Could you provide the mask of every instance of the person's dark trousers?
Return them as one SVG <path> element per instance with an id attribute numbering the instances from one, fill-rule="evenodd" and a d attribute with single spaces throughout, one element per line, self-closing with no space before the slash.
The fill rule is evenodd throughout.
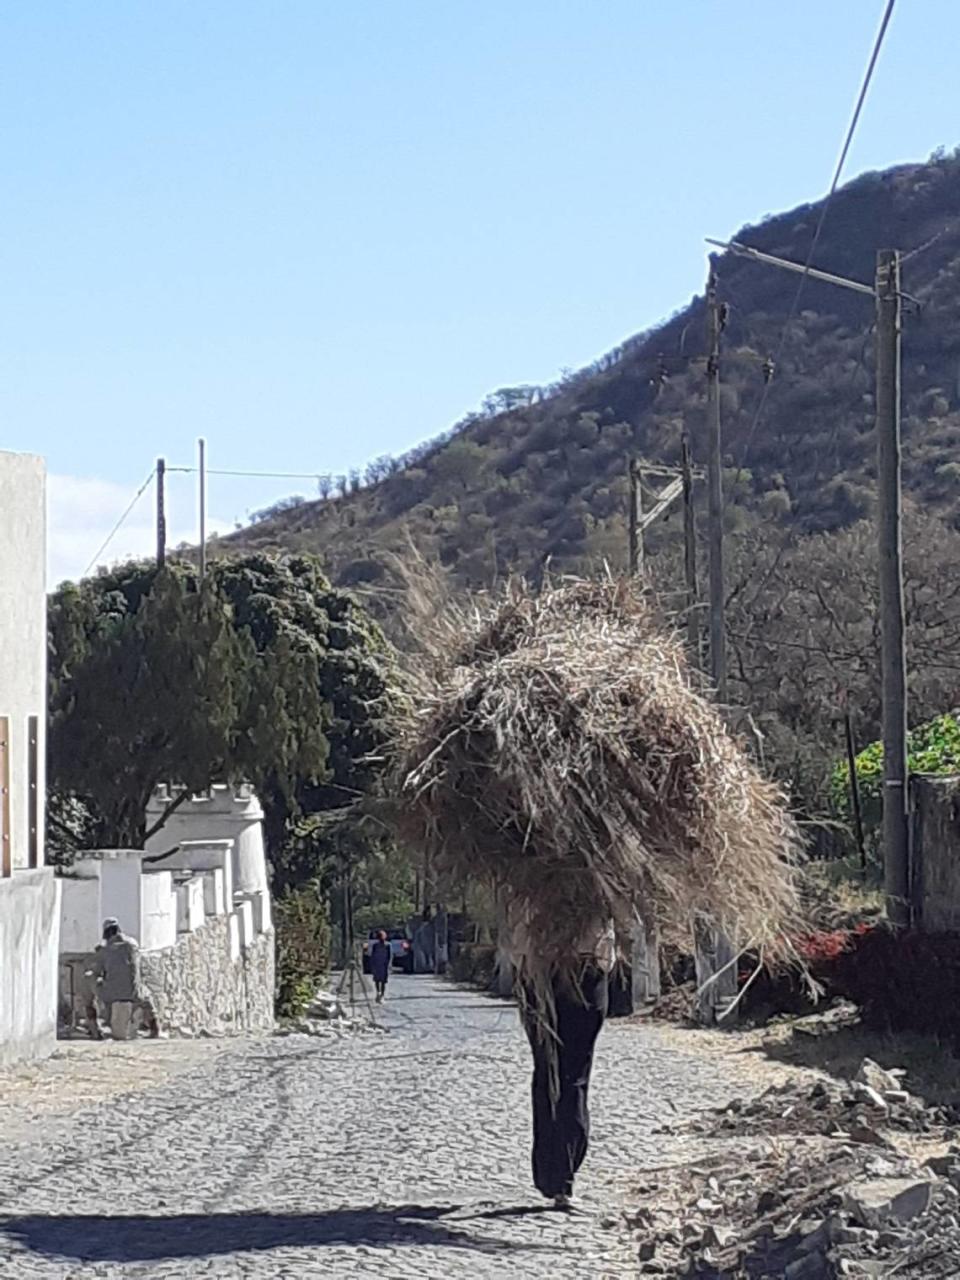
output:
<path id="1" fill-rule="evenodd" d="M 604 1021 L 608 1003 L 608 979 L 605 973 L 591 965 L 572 983 L 554 980 L 554 996 L 556 1013 L 555 1040 L 549 1028 L 539 1029 L 538 1022 L 545 1014 L 536 1006 L 532 992 L 528 992 L 525 1026 L 534 1056 L 532 1088 L 533 1116 L 532 1168 L 535 1187 L 547 1198 L 572 1194 L 574 1178 L 586 1155 L 589 1137 L 588 1091 L 595 1043 Z M 554 1053 L 556 1074 L 551 1070 Z M 551 1090 L 551 1076 L 557 1088 Z"/>

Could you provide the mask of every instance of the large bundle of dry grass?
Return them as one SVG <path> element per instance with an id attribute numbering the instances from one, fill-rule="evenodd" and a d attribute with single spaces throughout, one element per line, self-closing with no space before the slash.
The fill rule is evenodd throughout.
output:
<path id="1" fill-rule="evenodd" d="M 658 926 L 664 939 L 687 942 L 697 912 L 711 916 L 740 945 L 776 949 L 797 908 L 793 866 L 798 838 L 781 793 L 761 775 L 725 729 L 715 707 L 692 688 L 679 644 L 655 626 L 640 595 L 630 582 L 574 582 L 547 586 L 537 594 L 516 583 L 495 604 L 432 621 L 419 675 L 399 737 L 398 817 L 405 841 L 429 852 L 436 865 L 458 878 L 487 878 L 505 894 L 515 916 L 522 914 L 542 965 L 564 965 L 574 952 L 585 923 L 612 918 L 625 929 L 639 917 Z"/>

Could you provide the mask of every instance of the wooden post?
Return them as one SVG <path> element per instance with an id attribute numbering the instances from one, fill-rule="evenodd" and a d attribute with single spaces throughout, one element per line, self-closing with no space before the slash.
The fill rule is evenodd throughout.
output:
<path id="1" fill-rule="evenodd" d="M 699 596 L 697 579 L 695 514 L 693 494 L 693 480 L 690 448 L 687 434 L 684 428 L 681 445 L 681 457 L 683 488 L 685 580 L 686 584 L 687 642 L 691 662 L 699 668 L 702 658 L 700 640 Z"/>
<path id="2" fill-rule="evenodd" d="M 198 442 L 198 456 L 199 490 L 198 496 L 199 508 L 199 576 L 201 583 L 204 579 L 206 571 L 206 455 L 205 440 L 201 437 Z"/>
<path id="3" fill-rule="evenodd" d="M 165 482 L 166 466 L 165 459 L 159 458 L 156 465 L 156 481 L 157 485 L 156 500 L 156 537 L 157 541 L 156 558 L 158 568 L 163 568 L 165 563 L 166 533 L 165 498 Z"/>
<path id="4" fill-rule="evenodd" d="M 699 1022 L 708 1026 L 721 1022 L 727 1027 L 734 1023 L 734 1015 L 723 1016 L 735 1001 L 738 991 L 737 968 L 732 947 L 726 936 L 710 921 L 702 917 L 695 923 L 695 957 L 697 989 L 697 1013 Z"/>
<path id="5" fill-rule="evenodd" d="M 629 466 L 629 571 L 631 577 L 642 576 L 644 571 L 644 546 L 642 524 L 643 515 L 642 502 L 641 477 L 640 470 L 636 459 L 631 459 Z"/>
<path id="6" fill-rule="evenodd" d="M 631 1004 L 634 1012 L 639 1012 L 653 1004 L 659 997 L 661 992 L 659 949 L 659 938 L 656 928 L 648 928 L 642 921 L 637 921 L 633 928 L 631 942 Z"/>
<path id="7" fill-rule="evenodd" d="M 901 520 L 900 361 L 901 329 L 900 261 L 898 251 L 882 250 L 877 255 L 876 284 L 877 331 L 876 388 L 876 432 L 878 501 L 879 599 L 881 624 L 882 708 L 884 758 L 883 817 L 884 879 L 888 918 L 895 924 L 907 925 L 910 915 L 908 795 L 907 790 L 907 704 Z"/>
<path id="8" fill-rule="evenodd" d="M 727 704 L 728 698 L 724 612 L 725 608 L 725 578 L 723 556 L 723 511 L 720 407 L 719 396 L 719 347 L 720 325 L 716 278 L 711 269 L 707 290 L 707 390 L 709 557 L 710 647 L 710 673 L 720 704 Z"/>
<path id="9" fill-rule="evenodd" d="M 849 786 L 851 806 L 854 822 L 854 829 L 861 871 L 865 876 L 867 868 L 866 850 L 864 836 L 859 782 L 856 767 L 856 754 L 852 721 L 848 705 L 844 710 L 846 750 L 849 774 Z"/>

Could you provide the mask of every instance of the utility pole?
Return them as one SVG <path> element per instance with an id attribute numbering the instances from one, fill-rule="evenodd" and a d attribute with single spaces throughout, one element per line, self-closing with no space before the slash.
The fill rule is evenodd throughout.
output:
<path id="1" fill-rule="evenodd" d="M 687 640 L 691 660 L 698 668 L 701 662 L 698 587 L 697 579 L 695 514 L 693 498 L 693 478 L 689 440 L 684 427 L 681 444 L 681 470 L 683 486 L 685 580 L 686 584 Z"/>
<path id="2" fill-rule="evenodd" d="M 716 276 L 711 268 L 707 289 L 707 350 L 708 522 L 709 540 L 710 674 L 720 703 L 726 705 L 728 701 L 724 610 L 725 606 L 725 579 L 723 553 L 723 515 L 719 381 L 720 310 L 718 305 Z"/>
<path id="3" fill-rule="evenodd" d="M 879 593 L 881 624 L 882 707 L 884 759 L 883 821 L 885 889 L 888 917 L 894 924 L 909 924 L 910 908 L 908 796 L 907 791 L 907 706 L 903 580 L 902 574 L 900 389 L 901 325 L 900 260 L 897 250 L 881 250 L 877 256 L 875 289 L 877 322 L 876 411 L 878 509 Z"/>
<path id="4" fill-rule="evenodd" d="M 206 572 L 206 455 L 205 440 L 201 437 L 198 441 L 199 513 L 199 578 L 202 583 Z"/>
<path id="5" fill-rule="evenodd" d="M 893 924 L 909 924 L 910 916 L 909 800 L 907 788 L 907 700 L 902 552 L 901 451 L 900 437 L 902 296 L 900 286 L 900 258 L 897 250 L 884 250 L 877 253 L 875 280 L 871 286 L 763 253 L 738 242 L 707 241 L 741 257 L 772 265 L 873 297 L 876 310 L 876 442 L 878 501 L 879 600 L 881 624 L 882 713 L 884 757 L 883 820 L 883 853 L 887 915 Z"/>
<path id="6" fill-rule="evenodd" d="M 640 470 L 636 459 L 631 459 L 629 466 L 629 572 L 631 577 L 642 577 L 644 569 L 643 515 Z"/>
<path id="7" fill-rule="evenodd" d="M 157 567 L 162 569 L 165 565 L 166 553 L 165 479 L 166 471 L 165 459 L 158 458 L 156 465 L 156 530 L 157 544 L 156 555 Z"/>

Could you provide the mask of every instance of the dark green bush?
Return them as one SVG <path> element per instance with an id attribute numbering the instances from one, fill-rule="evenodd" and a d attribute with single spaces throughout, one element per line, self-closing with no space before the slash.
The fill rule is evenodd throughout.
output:
<path id="1" fill-rule="evenodd" d="M 322 901 L 312 884 L 282 896 L 274 904 L 276 959 L 276 983 L 275 1012 L 278 1017 L 295 1017 L 303 1011 L 320 983 L 326 978 L 329 970 L 331 933 L 327 905 Z"/>

